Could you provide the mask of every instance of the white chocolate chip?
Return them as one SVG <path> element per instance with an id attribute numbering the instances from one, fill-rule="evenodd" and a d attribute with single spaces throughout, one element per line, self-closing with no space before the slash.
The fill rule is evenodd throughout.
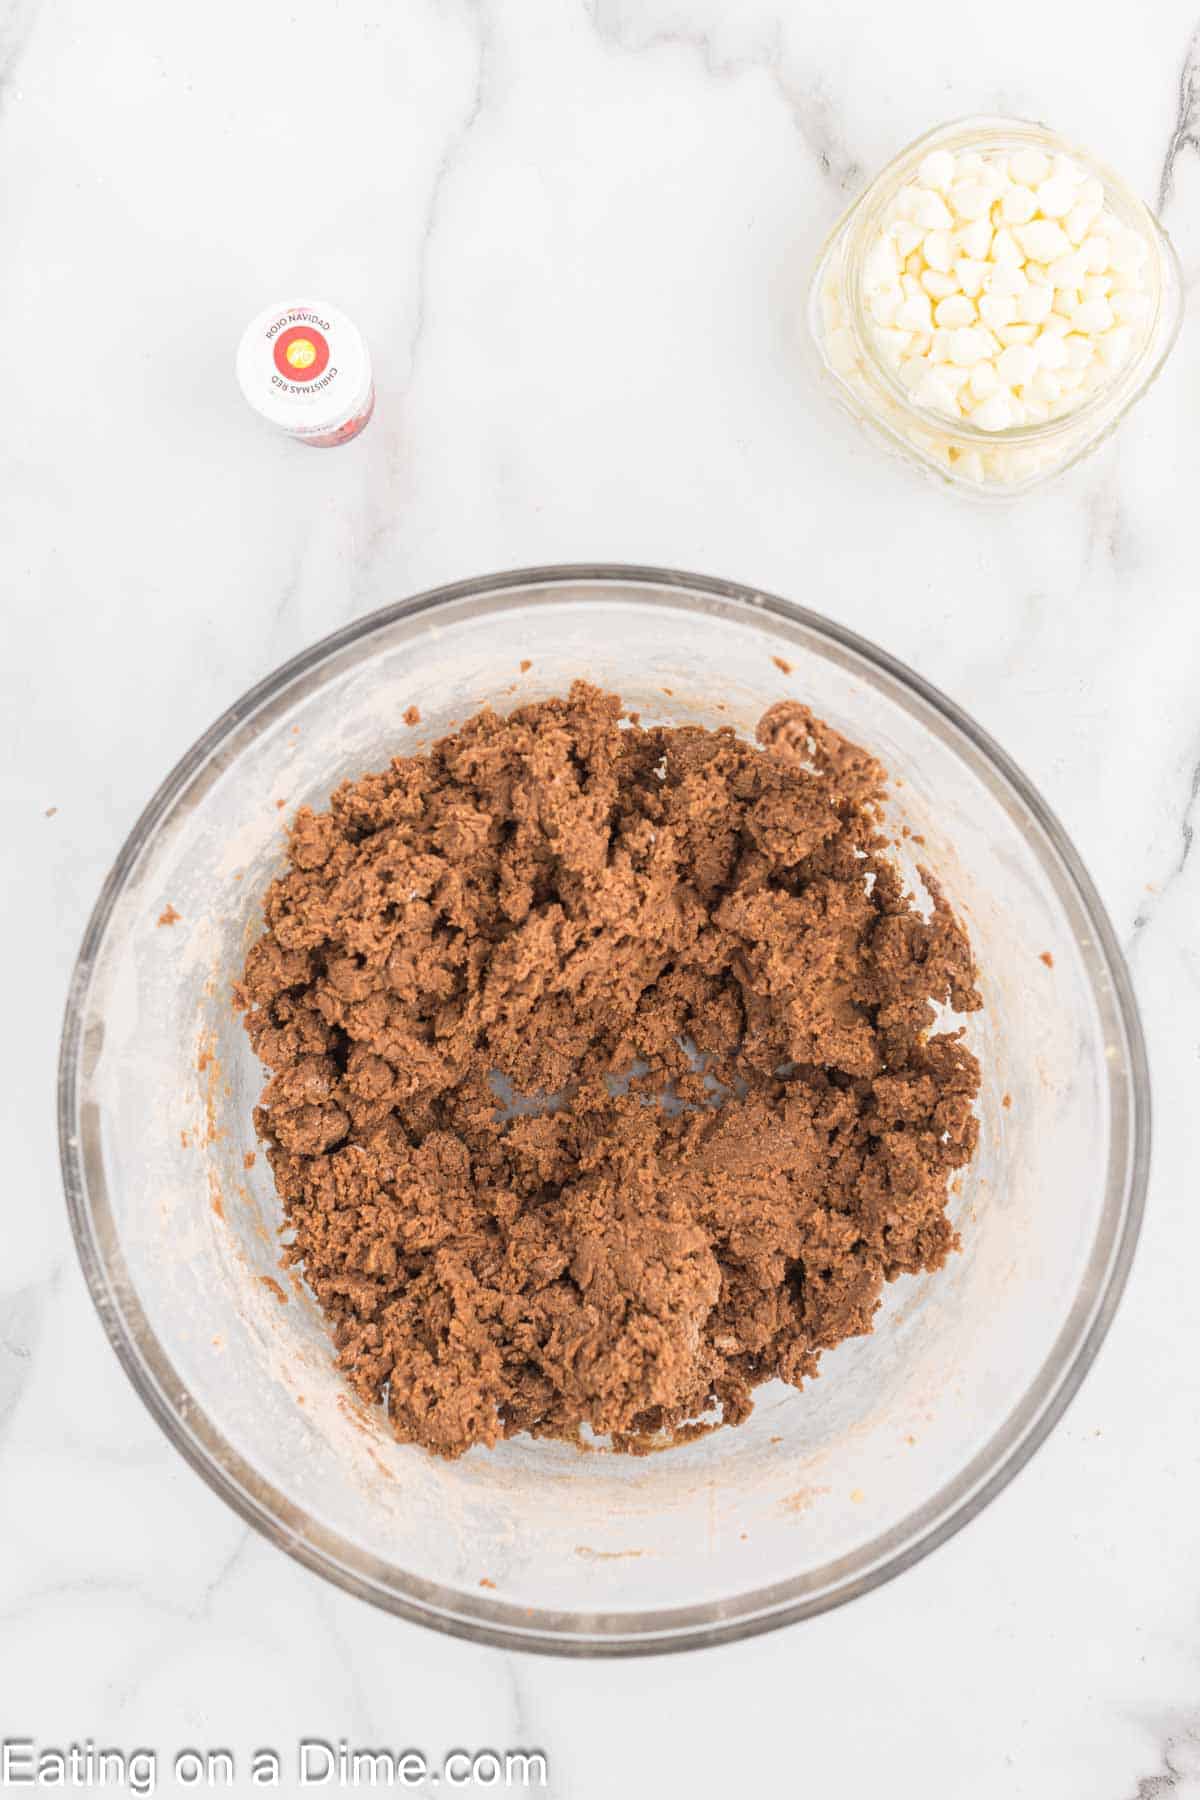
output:
<path id="1" fill-rule="evenodd" d="M 1111 247 L 1107 239 L 1093 234 L 1085 238 L 1080 247 L 1080 253 L 1084 258 L 1087 272 L 1091 274 L 1101 274 L 1108 270 L 1110 263 Z"/>
<path id="2" fill-rule="evenodd" d="M 1024 269 L 1016 265 L 1005 263 L 991 265 L 986 281 L 987 292 L 998 297 L 1015 297 L 1024 293 L 1029 284 Z"/>
<path id="3" fill-rule="evenodd" d="M 1007 429 L 1014 423 L 1014 411 L 1011 397 L 1003 388 L 999 388 L 973 408 L 970 416 L 973 423 L 982 429 L 992 431 Z"/>
<path id="4" fill-rule="evenodd" d="M 1068 359 L 1063 337 L 1043 330 L 1035 341 L 1034 347 L 1040 366 L 1052 370 L 1064 369 Z"/>
<path id="5" fill-rule="evenodd" d="M 946 382 L 945 375 L 951 365 L 931 366 L 923 375 L 920 381 L 912 391 L 914 400 L 921 405 L 950 414 L 957 414 L 959 409 L 955 390 Z"/>
<path id="6" fill-rule="evenodd" d="M 1072 247 L 1070 241 L 1061 226 L 1051 219 L 1036 219 L 1027 225 L 1015 227 L 1013 234 L 1021 249 L 1027 257 L 1041 263 L 1048 263 L 1069 251 Z"/>
<path id="7" fill-rule="evenodd" d="M 925 157 L 918 170 L 918 178 L 924 188 L 945 192 L 955 177 L 955 157 L 951 152 L 942 150 L 932 152 Z"/>
<path id="8" fill-rule="evenodd" d="M 942 197 L 931 189 L 918 189 L 909 214 L 913 222 L 925 231 L 946 229 L 952 226 L 953 220 L 951 213 Z"/>
<path id="9" fill-rule="evenodd" d="M 895 239 L 886 235 L 880 235 L 869 248 L 864 258 L 863 271 L 864 284 L 869 288 L 897 279 L 902 259 L 898 254 Z"/>
<path id="10" fill-rule="evenodd" d="M 1038 209 L 1044 218 L 1057 220 L 1066 217 L 1076 202 L 1076 184 L 1056 174 L 1043 182 L 1036 190 Z"/>
<path id="11" fill-rule="evenodd" d="M 1065 223 L 1067 234 L 1073 243 L 1080 244 L 1087 236 L 1096 218 L 1099 209 L 1077 201 L 1066 218 Z"/>
<path id="12" fill-rule="evenodd" d="M 1032 324 L 1041 324 L 1052 311 L 1053 301 L 1053 291 L 1046 285 L 1029 284 L 1024 291 L 1016 297 L 1017 316 L 1018 320 Z"/>
<path id="13" fill-rule="evenodd" d="M 1087 272 L 1087 259 L 1077 252 L 1072 252 L 1059 258 L 1048 266 L 1047 271 L 1050 285 L 1057 289 L 1078 289 Z"/>
<path id="14" fill-rule="evenodd" d="M 1005 224 L 1023 224 L 1033 219 L 1037 211 L 1037 201 L 1034 193 L 1028 186 L 1016 185 L 1008 188 L 1001 197 L 999 204 L 1001 218 Z"/>
<path id="15" fill-rule="evenodd" d="M 959 228 L 956 234 L 960 250 L 969 258 L 982 260 L 988 257 L 993 241 L 993 230 L 987 218 L 983 217 L 975 220 Z"/>
<path id="16" fill-rule="evenodd" d="M 1114 309 L 1106 298 L 1082 301 L 1075 308 L 1073 314 L 1073 323 L 1076 331 L 1094 334 L 1100 334 L 1109 330 L 1114 322 Z"/>
<path id="17" fill-rule="evenodd" d="M 891 234 L 900 258 L 905 258 L 923 242 L 923 235 L 922 231 L 906 219 L 902 218 L 896 221 L 891 230 Z"/>
<path id="18" fill-rule="evenodd" d="M 1024 148 L 1010 155 L 1008 166 L 1010 175 L 1014 181 L 1035 188 L 1049 176 L 1051 166 L 1047 157 L 1041 152 L 1033 148 Z"/>
<path id="19" fill-rule="evenodd" d="M 952 329 L 971 325 L 975 323 L 977 317 L 976 308 L 972 300 L 960 292 L 940 300 L 934 311 L 934 317 L 939 327 Z"/>
<path id="20" fill-rule="evenodd" d="M 979 299 L 979 316 L 984 323 L 994 330 L 1014 322 L 1017 316 L 1017 300 L 1015 296 L 1001 296 L 990 292 Z"/>
<path id="21" fill-rule="evenodd" d="M 992 201 L 992 190 L 989 185 L 977 180 L 957 181 L 951 188 L 948 196 L 950 207 L 960 220 L 978 220 L 989 211 Z"/>
<path id="22" fill-rule="evenodd" d="M 954 265 L 954 271 L 959 281 L 962 291 L 970 297 L 976 297 L 982 292 L 990 266 L 986 263 L 967 258 L 958 258 Z"/>
<path id="23" fill-rule="evenodd" d="M 905 298 L 896 311 L 895 322 L 899 329 L 916 332 L 933 330 L 932 304 L 928 294 L 922 290 Z"/>
<path id="24" fill-rule="evenodd" d="M 1033 347 L 1017 344 L 1003 349 L 996 363 L 996 368 L 999 379 L 1004 385 L 1015 388 L 1020 387 L 1031 378 L 1038 366 L 1038 359 Z"/>
<path id="25" fill-rule="evenodd" d="M 1028 385 L 1028 396 L 1048 406 L 1059 400 L 1063 391 L 1058 376 L 1044 367 L 1040 367 L 1035 370 Z"/>
<path id="26" fill-rule="evenodd" d="M 1133 334 L 1130 328 L 1120 324 L 1097 339 L 1097 349 L 1104 362 L 1110 366 L 1117 366 L 1128 358 L 1133 346 Z"/>
<path id="27" fill-rule="evenodd" d="M 1017 266 L 1023 261 L 1022 246 L 1014 232 L 1002 227 L 994 233 L 990 253 L 992 260 L 997 263 L 1006 263 Z"/>
<path id="28" fill-rule="evenodd" d="M 901 328 L 878 328 L 874 334 L 876 342 L 889 361 L 899 361 L 901 357 L 910 347 L 912 340 L 912 333 Z"/>
<path id="29" fill-rule="evenodd" d="M 979 362 L 971 370 L 969 376 L 969 388 L 975 400 L 982 400 L 997 391 L 1000 381 L 994 365 L 990 362 Z"/>
<path id="30" fill-rule="evenodd" d="M 988 355 L 988 342 L 987 335 L 980 327 L 968 327 L 951 332 L 950 360 L 962 367 L 970 367 Z"/>

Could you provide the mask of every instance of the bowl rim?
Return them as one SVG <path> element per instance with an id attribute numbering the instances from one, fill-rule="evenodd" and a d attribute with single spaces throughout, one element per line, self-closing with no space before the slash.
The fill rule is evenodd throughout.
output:
<path id="1" fill-rule="evenodd" d="M 73 970 L 61 1036 L 58 1078 L 58 1131 L 63 1184 L 77 1253 L 105 1332 L 135 1389 L 168 1439 L 215 1492 L 249 1524 L 300 1563 L 351 1593 L 409 1620 L 487 1646 L 572 1656 L 662 1654 L 734 1641 L 825 1612 L 894 1578 L 965 1526 L 1014 1478 L 1064 1414 L 1106 1335 L 1127 1281 L 1144 1211 L 1150 1152 L 1150 1084 L 1144 1037 L 1128 969 L 1099 895 L 1059 821 L 1009 755 L 949 697 L 871 641 L 807 607 L 741 583 L 656 566 L 587 563 L 538 566 L 441 585 L 372 612 L 333 632 L 280 665 L 226 710 L 179 760 L 148 801 L 117 855 L 92 911 Z M 406 620 L 467 601 L 474 611 L 512 608 L 517 590 L 543 590 L 541 599 L 580 585 L 650 589 L 650 603 L 684 604 L 698 599 L 727 614 L 755 613 L 804 634 L 846 666 L 866 669 L 938 731 L 1032 828 L 1035 849 L 1062 902 L 1086 924 L 1088 941 L 1080 945 L 1094 987 L 1105 985 L 1121 1053 L 1108 1059 L 1113 1118 L 1105 1200 L 1085 1276 L 1061 1329 L 1030 1386 L 970 1462 L 903 1520 L 835 1564 L 727 1599 L 645 1613 L 570 1614 L 469 1595 L 400 1572 L 310 1518 L 233 1450 L 189 1393 L 120 1272 L 116 1230 L 98 1230 L 97 1208 L 108 1207 L 98 1143 L 80 1115 L 87 1084 L 85 1022 L 93 974 L 119 899 L 144 850 L 229 738 L 340 653 Z"/>

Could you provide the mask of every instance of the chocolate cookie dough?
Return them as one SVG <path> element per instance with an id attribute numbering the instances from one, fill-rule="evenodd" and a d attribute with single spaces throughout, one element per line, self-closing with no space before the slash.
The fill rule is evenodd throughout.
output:
<path id="1" fill-rule="evenodd" d="M 928 872 L 925 910 L 906 893 L 882 832 L 883 769 L 794 702 L 770 708 L 753 747 L 728 730 L 641 728 L 612 696 L 578 682 L 567 697 L 475 717 L 432 749 L 340 787 L 325 812 L 300 809 L 290 836 L 290 865 L 265 895 L 266 932 L 249 952 L 238 997 L 254 1049 L 273 1072 L 255 1115 L 292 1234 L 288 1251 L 331 1320 L 340 1367 L 364 1399 L 385 1402 L 397 1436 L 449 1457 L 519 1432 L 577 1439 L 584 1428 L 632 1451 L 746 1418 L 759 1382 L 813 1377 L 821 1351 L 870 1328 L 885 1279 L 939 1267 L 957 1240 L 945 1212 L 949 1176 L 973 1153 L 979 1068 L 958 1030 L 934 1032 L 935 1007 L 979 1008 L 969 943 Z"/>

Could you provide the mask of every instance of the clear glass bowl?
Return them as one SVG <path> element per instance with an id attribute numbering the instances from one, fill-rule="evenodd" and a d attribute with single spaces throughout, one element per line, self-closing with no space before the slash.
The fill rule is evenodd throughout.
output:
<path id="1" fill-rule="evenodd" d="M 1156 378 L 1177 338 L 1183 317 L 1183 279 L 1175 248 L 1154 215 L 1115 173 L 1088 152 L 1033 122 L 978 116 L 944 125 L 915 141 L 887 165 L 841 217 L 823 247 L 808 296 L 807 320 L 823 373 L 840 403 L 859 421 L 877 432 L 904 460 L 961 491 L 988 498 L 1011 498 L 1042 484 L 1079 462 L 1109 435 Z M 1057 420 L 991 432 L 916 403 L 879 352 L 870 329 L 862 289 L 864 259 L 898 190 L 912 182 L 923 159 L 935 150 L 1007 153 L 1026 147 L 1068 156 L 1104 185 L 1107 209 L 1147 244 L 1150 314 L 1133 355 L 1086 402 Z"/>
<path id="2" fill-rule="evenodd" d="M 210 729 L 159 788 L 117 859 L 86 932 L 70 994 L 61 1053 L 60 1124 L 65 1188 L 80 1256 L 106 1331 L 139 1392 L 174 1444 L 219 1494 L 277 1545 L 341 1586 L 409 1618 L 491 1644 L 570 1653 L 649 1652 L 733 1639 L 824 1610 L 898 1573 L 965 1523 L 1015 1474 L 1061 1414 L 1106 1332 L 1127 1273 L 1141 1215 L 1148 1149 L 1148 1089 L 1142 1037 L 1125 968 L 1095 891 L 1061 828 L 1007 757 L 951 703 L 881 651 L 806 609 L 727 583 L 654 570 L 590 567 L 541 570 L 459 584 L 395 605 L 334 634 L 260 683 Z M 804 1391 L 766 1385 L 746 1425 L 640 1460 L 520 1438 L 449 1464 L 394 1442 L 381 1418 L 353 1401 L 332 1368 L 330 1343 L 311 1297 L 277 1265 L 280 1210 L 250 1119 L 264 1077 L 230 1004 L 230 986 L 259 927 L 259 898 L 283 854 L 280 805 L 322 804 L 337 782 L 449 728 L 479 706 L 559 693 L 580 673 L 619 692 L 649 720 L 730 724 L 747 735 L 769 703 L 793 695 L 883 758 L 896 780 L 891 817 L 913 833 L 971 928 L 987 1005 L 970 1030 L 984 1067 L 980 1149 L 953 1204 L 964 1247 L 938 1275 L 893 1283 L 872 1336 L 838 1347 Z"/>

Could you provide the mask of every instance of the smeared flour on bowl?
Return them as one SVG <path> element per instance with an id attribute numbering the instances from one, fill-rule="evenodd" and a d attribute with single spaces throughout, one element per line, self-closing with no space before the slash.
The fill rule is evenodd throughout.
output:
<path id="1" fill-rule="evenodd" d="M 642 728 L 613 696 L 577 682 L 568 697 L 475 717 L 429 750 L 343 785 L 322 814 L 302 807 L 291 830 L 288 869 L 265 894 L 266 932 L 250 951 L 237 995 L 255 1051 L 274 1072 L 255 1115 L 294 1240 L 289 1251 L 330 1319 L 341 1369 L 364 1400 L 385 1403 L 397 1436 L 447 1456 L 521 1432 L 571 1439 L 589 1431 L 636 1452 L 746 1418 L 758 1383 L 815 1376 L 821 1351 L 870 1328 L 884 1280 L 941 1265 L 956 1239 L 945 1212 L 949 1177 L 974 1151 L 979 1066 L 957 1030 L 934 1030 L 939 1005 L 967 1013 L 980 1007 L 968 939 L 927 870 L 928 917 L 905 890 L 883 831 L 884 769 L 793 701 L 774 705 L 759 722 L 757 748 L 724 729 Z"/>

